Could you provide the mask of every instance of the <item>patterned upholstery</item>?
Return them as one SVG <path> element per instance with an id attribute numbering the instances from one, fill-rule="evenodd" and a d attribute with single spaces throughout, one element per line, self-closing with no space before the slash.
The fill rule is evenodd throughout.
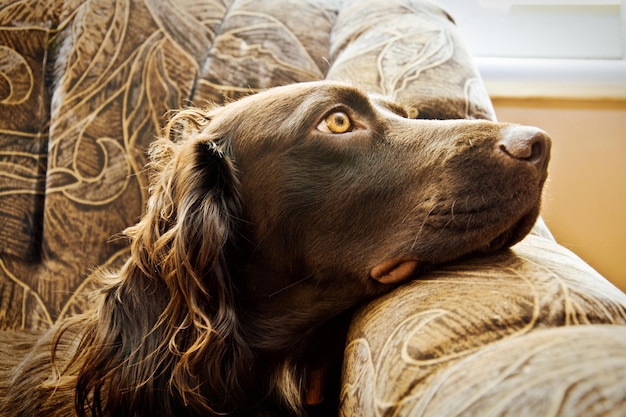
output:
<path id="1" fill-rule="evenodd" d="M 126 241 L 115 236 L 138 219 L 146 202 L 145 150 L 163 125 L 168 109 L 211 101 L 221 103 L 276 85 L 322 79 L 349 81 L 373 92 L 393 96 L 412 108 L 413 116 L 424 118 L 495 118 L 494 111 L 472 61 L 448 15 L 426 0 L 47 0 L 10 0 L 0 3 L 0 329 L 47 328 L 60 319 L 86 308 L 94 270 L 115 267 L 128 254 Z M 341 402 L 343 415 L 407 415 L 418 416 L 526 414 L 525 410 L 556 409 L 569 417 L 571 409 L 591 411 L 591 399 L 600 398 L 607 407 L 626 407 L 626 383 L 616 372 L 624 373 L 626 337 L 624 327 L 594 325 L 579 329 L 568 325 L 596 323 L 619 324 L 626 323 L 626 297 L 576 257 L 559 246 L 540 225 L 535 233 L 510 252 L 445 267 L 363 308 L 353 322 L 347 346 Z"/>

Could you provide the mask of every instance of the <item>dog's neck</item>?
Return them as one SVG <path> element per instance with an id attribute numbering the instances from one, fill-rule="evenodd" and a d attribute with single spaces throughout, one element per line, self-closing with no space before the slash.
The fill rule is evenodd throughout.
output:
<path id="1" fill-rule="evenodd" d="M 252 348 L 257 351 L 266 353 L 296 351 L 305 345 L 311 334 L 323 321 L 321 314 L 315 314 L 314 308 L 311 301 L 297 295 L 306 295 L 306 288 L 299 289 L 294 286 L 289 291 L 285 290 L 284 294 L 268 294 L 264 292 L 260 294 L 254 289 L 246 291 L 246 296 L 241 304 L 240 310 L 242 331 L 246 340 L 250 341 Z M 299 304 L 289 297 L 303 299 Z"/>
<path id="2" fill-rule="evenodd" d="M 371 298 L 371 294 L 365 289 L 360 293 L 354 290 L 354 286 L 347 285 L 343 289 L 336 275 L 329 279 L 293 269 L 289 272 L 270 267 L 266 264 L 251 263 L 236 277 L 243 295 L 240 308 L 242 330 L 247 340 L 251 341 L 253 349 L 262 352 L 285 352 L 296 351 L 302 346 L 308 344 L 317 330 L 332 318 Z M 354 281 L 354 277 L 340 277 L 346 282 Z M 327 283 L 333 281 L 333 289 L 329 288 Z"/>

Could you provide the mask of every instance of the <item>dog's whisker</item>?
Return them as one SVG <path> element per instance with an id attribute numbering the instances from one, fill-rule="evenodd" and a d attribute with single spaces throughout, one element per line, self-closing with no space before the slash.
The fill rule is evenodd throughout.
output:
<path id="1" fill-rule="evenodd" d="M 428 219 L 436 208 L 438 204 L 434 204 L 436 205 L 433 205 L 425 216 L 416 234 L 412 245 L 411 246 L 411 250 L 414 250 L 416 246 L 422 231 L 425 226 Z"/>
<path id="2" fill-rule="evenodd" d="M 293 287 L 311 278 L 312 276 L 313 275 L 308 275 L 301 279 L 278 290 L 268 295 L 267 297 L 270 298 Z"/>
<path id="3" fill-rule="evenodd" d="M 450 210 L 450 217 L 448 221 L 446 222 L 442 228 L 443 229 L 444 229 L 449 225 L 455 221 L 455 217 L 454 210 L 457 200 L 458 199 L 454 199 L 452 202 Z"/>
<path id="4" fill-rule="evenodd" d="M 454 221 L 455 215 L 454 211 L 456 203 L 457 203 L 457 199 L 454 199 L 451 206 L 451 221 Z"/>

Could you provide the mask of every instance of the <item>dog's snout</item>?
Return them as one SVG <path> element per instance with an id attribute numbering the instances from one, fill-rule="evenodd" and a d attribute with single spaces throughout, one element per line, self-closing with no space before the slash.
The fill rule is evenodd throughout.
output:
<path id="1" fill-rule="evenodd" d="M 500 150 L 510 157 L 517 160 L 526 161 L 534 165 L 540 170 L 545 170 L 550 156 L 551 140 L 545 132 L 538 128 L 525 126 L 511 126 L 504 131 L 498 145 Z"/>

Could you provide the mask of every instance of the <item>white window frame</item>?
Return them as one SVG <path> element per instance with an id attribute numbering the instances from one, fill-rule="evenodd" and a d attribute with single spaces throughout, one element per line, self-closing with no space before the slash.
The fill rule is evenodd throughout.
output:
<path id="1" fill-rule="evenodd" d="M 626 100 L 626 0 L 438 0 L 439 4 L 454 17 L 461 33 L 476 56 L 476 63 L 492 98 L 502 97 L 523 98 L 532 97 L 545 98 Z M 616 30 L 616 18 L 611 18 L 611 27 L 606 33 L 611 33 L 610 45 L 604 44 L 605 35 L 589 42 L 603 43 L 603 48 L 599 58 L 586 56 L 584 52 L 574 53 L 575 57 L 552 56 L 539 44 L 537 57 L 532 56 L 532 45 L 519 48 L 522 56 L 515 56 L 516 49 L 502 53 L 504 47 L 500 47 L 500 53 L 489 53 L 488 45 L 471 45 L 488 36 L 489 25 L 506 25 L 506 17 L 509 12 L 523 11 L 538 12 L 545 10 L 552 16 L 559 13 L 559 7 L 563 7 L 564 12 L 583 9 L 572 9 L 572 7 L 584 8 L 588 6 L 593 10 L 619 12 L 619 26 Z M 502 45 L 519 45 L 519 40 L 502 38 Z M 545 22 L 545 18 L 539 16 L 537 22 Z M 460 18 L 455 17 L 455 12 L 459 12 Z M 498 21 L 498 16 L 503 16 L 502 21 Z M 581 41 L 589 40 L 582 36 Z M 572 28 L 567 29 L 572 33 Z"/>

